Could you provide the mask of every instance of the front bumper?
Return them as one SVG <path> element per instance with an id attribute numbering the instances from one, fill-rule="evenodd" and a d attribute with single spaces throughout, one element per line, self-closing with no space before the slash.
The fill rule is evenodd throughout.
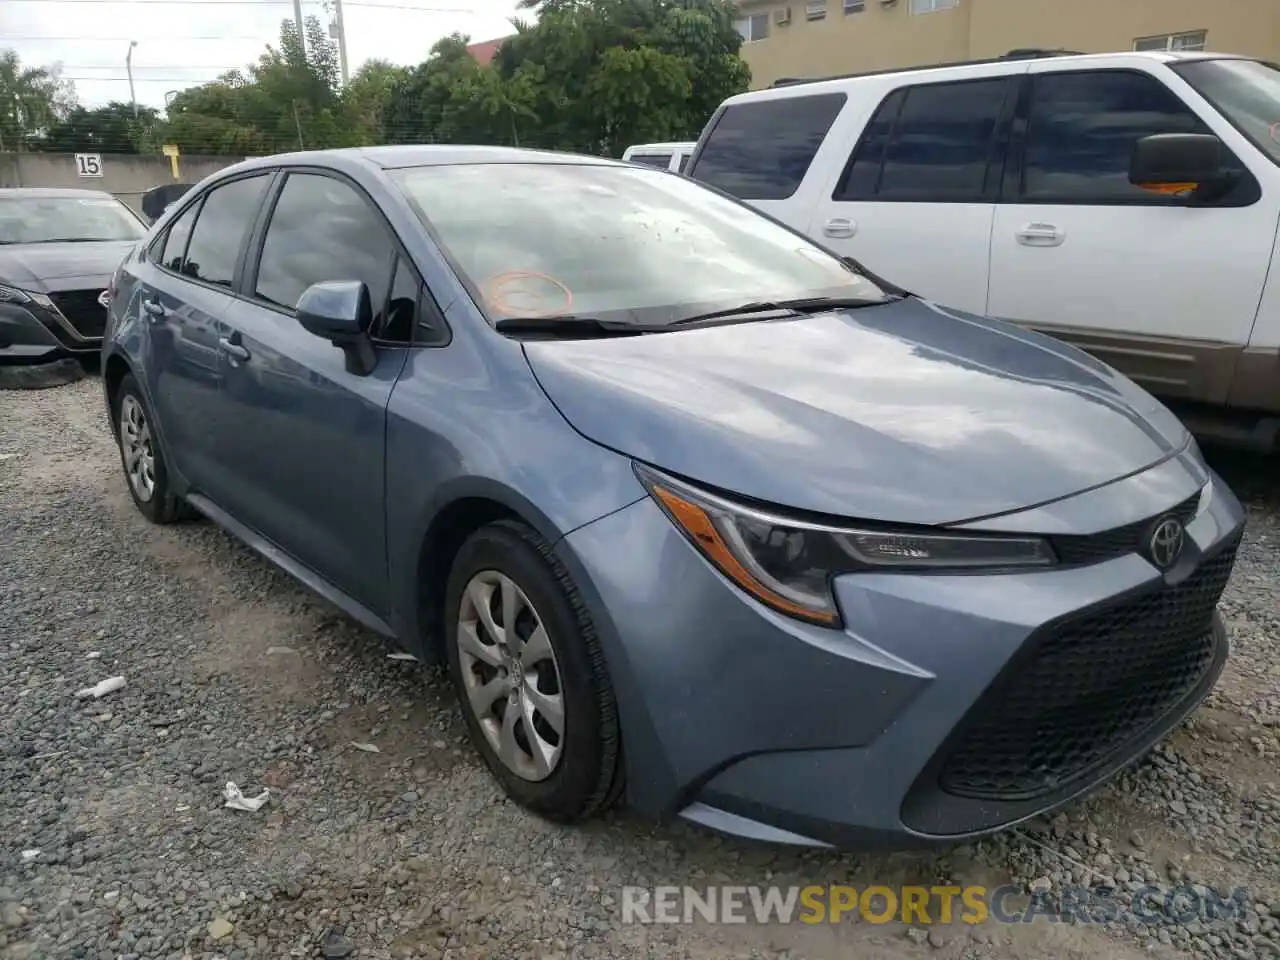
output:
<path id="1" fill-rule="evenodd" d="M 37 303 L 0 302 L 0 362 L 35 363 L 53 360 L 66 355 L 86 355 L 98 352 L 102 344 L 102 336 L 88 335 L 80 330 L 60 312 Z"/>
<path id="2" fill-rule="evenodd" d="M 849 847 L 901 846 L 982 835 L 1044 813 L 1088 792 L 1139 757 L 1196 707 L 1214 684 L 1227 655 L 1226 637 L 1214 607 L 1230 573 L 1245 517 L 1236 498 L 1215 478 L 1190 524 L 1182 561 L 1164 575 L 1136 552 L 1068 568 L 1002 575 L 859 574 L 838 578 L 835 589 L 847 626 L 837 631 L 802 624 L 765 609 L 732 586 L 696 554 L 649 498 L 569 534 L 559 547 L 587 596 L 605 650 L 623 725 L 630 805 L 657 818 L 679 815 L 723 831 L 773 841 Z M 1070 500 L 1054 505 L 1055 517 L 1070 529 L 1092 531 L 1090 515 L 1131 523 L 1187 499 L 1208 475 L 1190 452 L 1152 470 L 1080 497 L 1074 522 Z M 1005 528 L 1017 527 L 1017 518 L 999 518 Z"/>

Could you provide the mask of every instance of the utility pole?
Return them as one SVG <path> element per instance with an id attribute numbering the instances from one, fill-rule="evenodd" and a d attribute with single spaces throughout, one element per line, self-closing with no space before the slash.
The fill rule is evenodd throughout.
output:
<path id="1" fill-rule="evenodd" d="M 300 46 L 305 56 L 306 48 L 301 0 L 293 0 L 293 4 L 295 23 Z"/>
<path id="2" fill-rule="evenodd" d="M 139 114 L 134 85 L 132 70 L 132 57 L 133 51 L 137 44 L 137 40 L 131 40 L 126 58 L 126 65 L 132 109 L 135 120 L 137 119 Z"/>
<path id="3" fill-rule="evenodd" d="M 342 83 L 346 85 L 348 81 L 348 62 L 345 31 L 345 24 L 343 14 L 342 0 L 334 0 L 334 8 Z"/>

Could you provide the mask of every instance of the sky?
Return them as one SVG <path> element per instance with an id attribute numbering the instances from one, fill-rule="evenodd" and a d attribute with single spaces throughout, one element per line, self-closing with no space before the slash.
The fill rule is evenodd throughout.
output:
<path id="1" fill-rule="evenodd" d="M 138 41 L 132 56 L 135 94 L 140 105 L 163 107 L 166 93 L 211 80 L 223 72 L 252 63 L 267 44 L 278 43 L 280 20 L 293 18 L 292 0 L 0 0 L 0 48 L 16 49 L 24 66 L 50 66 L 60 62 L 64 77 L 73 81 L 80 104 L 90 108 L 114 100 L 129 102 L 126 62 L 131 39 Z M 510 18 L 517 15 L 516 0 L 343 0 L 349 68 L 352 75 L 364 60 L 378 58 L 404 65 L 420 63 L 436 40 L 455 31 L 468 34 L 474 43 L 511 34 Z M 303 16 L 315 14 L 327 25 L 331 18 L 319 0 L 302 0 Z"/>

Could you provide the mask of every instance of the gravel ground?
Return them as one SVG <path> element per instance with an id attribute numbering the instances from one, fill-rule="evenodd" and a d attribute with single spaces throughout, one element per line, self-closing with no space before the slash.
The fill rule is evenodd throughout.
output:
<path id="1" fill-rule="evenodd" d="M 622 811 L 585 827 L 564 830 L 531 818 L 504 800 L 465 742 L 462 721 L 443 677 L 416 664 L 387 659 L 388 648 L 208 523 L 149 527 L 129 502 L 101 406 L 99 382 L 94 378 L 52 390 L 0 393 L 0 859 L 0 958 L 272 958 L 352 955 L 361 958 L 884 957 L 1274 957 L 1280 955 L 1280 561 L 1280 478 L 1274 461 L 1218 454 L 1214 462 L 1250 505 L 1250 529 L 1224 604 L 1235 649 L 1226 675 L 1205 707 L 1146 762 L 1095 797 L 1044 823 L 941 853 L 865 856 L 807 853 L 722 839 L 686 826 L 658 827 Z M 639 926 L 621 923 L 619 900 L 623 884 L 936 883 L 1018 883 L 1053 900 L 1066 885 L 1113 885 L 1119 897 L 1151 883 L 1249 891 L 1241 913 L 1185 923 L 1029 924 L 905 928 L 896 924 Z M 254 814 L 223 809 L 221 791 L 229 779 L 251 794 L 269 786 L 271 801 Z M 99 700 L 77 700 L 74 692 L 119 673 L 129 685 Z"/>

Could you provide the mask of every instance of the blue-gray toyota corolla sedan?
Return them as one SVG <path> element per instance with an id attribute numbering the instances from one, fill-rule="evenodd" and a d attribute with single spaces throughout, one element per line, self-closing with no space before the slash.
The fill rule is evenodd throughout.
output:
<path id="1" fill-rule="evenodd" d="M 447 660 L 475 746 L 512 799 L 551 820 L 579 821 L 624 796 L 635 810 L 774 841 L 823 845 L 901 844 L 985 833 L 1047 811 L 1091 789 L 1142 754 L 1201 702 L 1221 671 L 1228 647 L 1217 609 L 1243 529 L 1243 512 L 1177 420 L 1148 394 L 1087 355 L 1045 337 L 918 299 L 733 199 L 675 174 L 606 160 L 499 148 L 390 147 L 277 156 L 239 163 L 198 185 L 167 212 L 115 273 L 103 360 L 106 396 L 131 496 L 147 519 L 164 524 L 194 512 L 211 518 L 369 627 L 421 656 Z"/>

